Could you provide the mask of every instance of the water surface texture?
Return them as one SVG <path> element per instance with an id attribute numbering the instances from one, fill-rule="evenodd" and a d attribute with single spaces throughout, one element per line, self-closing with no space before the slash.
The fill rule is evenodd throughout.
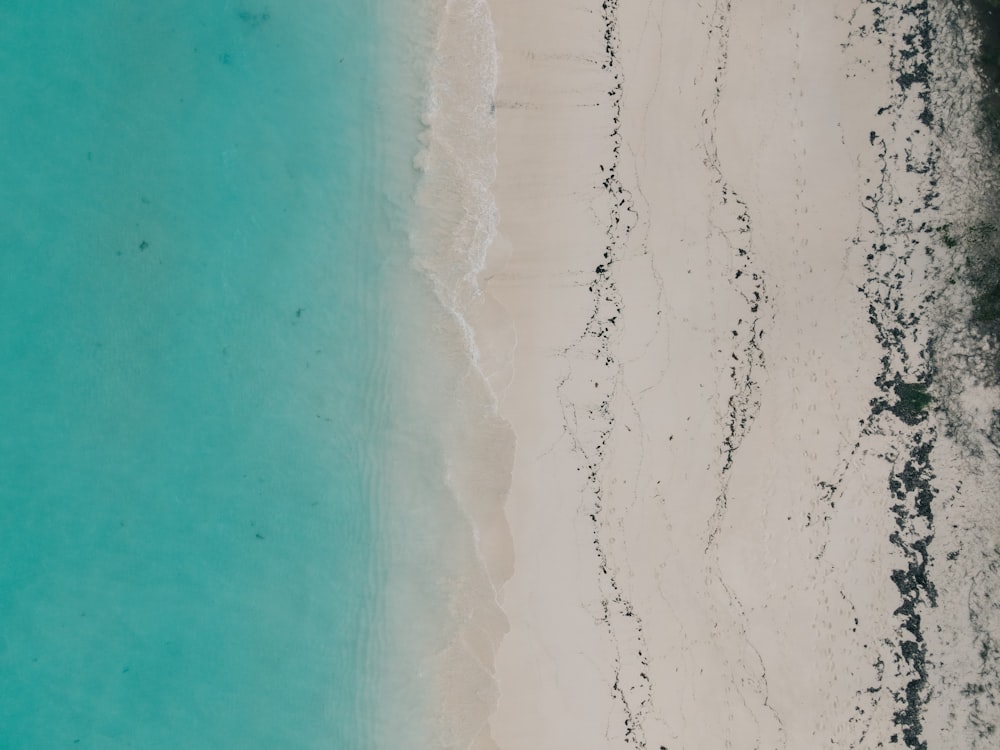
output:
<path id="1" fill-rule="evenodd" d="M 185 0 L 159 2 L 12 0 L 0 7 L 0 561 L 0 739 L 3 748 L 367 748 L 374 697 L 371 632 L 379 582 L 374 511 L 386 421 L 383 275 L 396 250 L 379 175 L 375 138 L 380 30 L 371 3 L 309 0 L 264 4 Z"/>

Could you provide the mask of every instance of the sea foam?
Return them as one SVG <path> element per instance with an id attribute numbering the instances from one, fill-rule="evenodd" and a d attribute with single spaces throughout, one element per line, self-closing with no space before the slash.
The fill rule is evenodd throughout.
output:
<path id="1" fill-rule="evenodd" d="M 413 160 L 417 181 L 409 238 L 413 275 L 400 271 L 398 294 L 408 309 L 419 310 L 400 339 L 401 361 L 406 363 L 398 414 L 400 431 L 392 466 L 397 489 L 380 524 L 390 542 L 384 617 L 387 646 L 387 705 L 399 705 L 407 694 L 421 693 L 419 705 L 410 705 L 410 719 L 423 728 L 418 739 L 403 722 L 386 720 L 383 743 L 398 742 L 401 736 L 427 747 L 489 747 L 487 720 L 497 699 L 492 658 L 507 625 L 496 598 L 511 569 L 511 543 L 503 512 L 513 458 L 514 435 L 497 413 L 499 392 L 512 355 L 513 338 L 510 323 L 484 288 L 496 241 L 498 214 L 492 190 L 496 172 L 496 137 L 493 98 L 497 77 L 497 55 L 488 5 L 481 0 L 455 0 L 434 5 L 425 20 L 430 29 L 419 152 Z M 427 431 L 416 438 L 407 430 L 423 424 Z M 415 503 L 403 509 L 397 502 Z M 395 637 L 405 631 L 410 640 Z"/>

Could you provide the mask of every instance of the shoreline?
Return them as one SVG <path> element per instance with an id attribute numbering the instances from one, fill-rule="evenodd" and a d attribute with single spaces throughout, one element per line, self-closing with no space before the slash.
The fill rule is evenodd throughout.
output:
<path id="1" fill-rule="evenodd" d="M 490 722 L 492 739 L 503 750 L 533 747 L 801 747 L 818 740 L 855 748 L 895 742 L 911 747 L 944 732 L 966 731 L 994 709 L 962 698 L 961 670 L 983 641 L 961 625 L 958 552 L 933 541 L 953 507 L 979 519 L 992 486 L 989 473 L 957 490 L 944 485 L 964 464 L 938 413 L 900 404 L 902 395 L 934 391 L 928 352 L 934 303 L 948 257 L 940 238 L 919 222 L 950 211 L 934 193 L 936 134 L 927 121 L 920 77 L 906 71 L 929 55 L 928 11 L 916 4 L 889 12 L 875 4 L 841 1 L 832 8 L 805 8 L 788 1 L 762 11 L 727 5 L 714 12 L 605 4 L 603 15 L 560 2 L 539 10 L 517 0 L 493 0 L 500 63 L 497 95 L 499 241 L 508 259 L 487 287 L 513 320 L 517 336 L 514 369 L 499 409 L 518 437 L 506 514 L 513 538 L 514 570 L 499 599 L 510 626 L 495 657 L 499 700 Z M 926 625 L 946 623 L 954 638 L 947 642 Z"/>

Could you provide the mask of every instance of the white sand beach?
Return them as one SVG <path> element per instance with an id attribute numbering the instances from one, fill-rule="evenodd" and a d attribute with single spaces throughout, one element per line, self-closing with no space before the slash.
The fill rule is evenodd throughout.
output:
<path id="1" fill-rule="evenodd" d="M 930 599 L 963 596 L 941 582 L 973 574 L 991 561 L 946 563 L 920 498 L 935 496 L 938 527 L 954 501 L 944 502 L 942 476 L 965 465 L 933 412 L 910 424 L 898 416 L 893 382 L 925 383 L 928 326 L 919 322 L 938 262 L 923 249 L 938 239 L 919 217 L 933 172 L 912 169 L 933 134 L 920 120 L 924 85 L 901 86 L 897 79 L 928 15 L 919 9 L 853 0 L 689 3 L 491 0 L 500 65 L 496 96 L 499 229 L 485 286 L 512 321 L 516 336 L 513 371 L 496 376 L 501 412 L 518 437 L 506 514 L 513 541 L 513 571 L 498 595 L 509 626 L 495 653 L 496 707 L 473 746 L 506 750 L 629 748 L 870 748 L 888 746 L 974 747 L 974 738 L 947 743 L 991 711 L 962 698 L 960 672 L 980 647 L 965 610 L 933 615 Z M 988 471 L 965 481 L 966 509 L 996 483 Z M 949 646 L 931 632 L 933 618 L 953 621 Z M 933 437 L 952 470 L 927 464 Z M 498 331 L 480 323 L 481 342 Z M 925 584 L 933 566 L 939 590 Z"/>

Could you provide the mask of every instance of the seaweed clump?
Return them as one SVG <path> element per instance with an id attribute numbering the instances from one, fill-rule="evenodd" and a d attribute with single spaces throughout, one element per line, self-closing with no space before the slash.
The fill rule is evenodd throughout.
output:
<path id="1" fill-rule="evenodd" d="M 896 397 L 895 403 L 890 403 L 888 398 L 884 397 L 873 398 L 870 403 L 872 414 L 877 415 L 887 411 L 905 423 L 912 426 L 920 424 L 927 416 L 929 408 L 934 399 L 928 391 L 928 382 L 904 382 L 898 373 L 895 378 L 883 383 L 884 394 L 888 394 L 888 386 L 892 385 L 892 390 Z"/>
<path id="2" fill-rule="evenodd" d="M 927 409 L 933 400 L 932 396 L 928 393 L 926 385 L 921 383 L 908 383 L 900 381 L 895 383 L 894 390 L 897 397 L 897 402 L 889 408 L 891 412 L 906 424 L 915 425 L 922 421 L 927 416 Z"/>

